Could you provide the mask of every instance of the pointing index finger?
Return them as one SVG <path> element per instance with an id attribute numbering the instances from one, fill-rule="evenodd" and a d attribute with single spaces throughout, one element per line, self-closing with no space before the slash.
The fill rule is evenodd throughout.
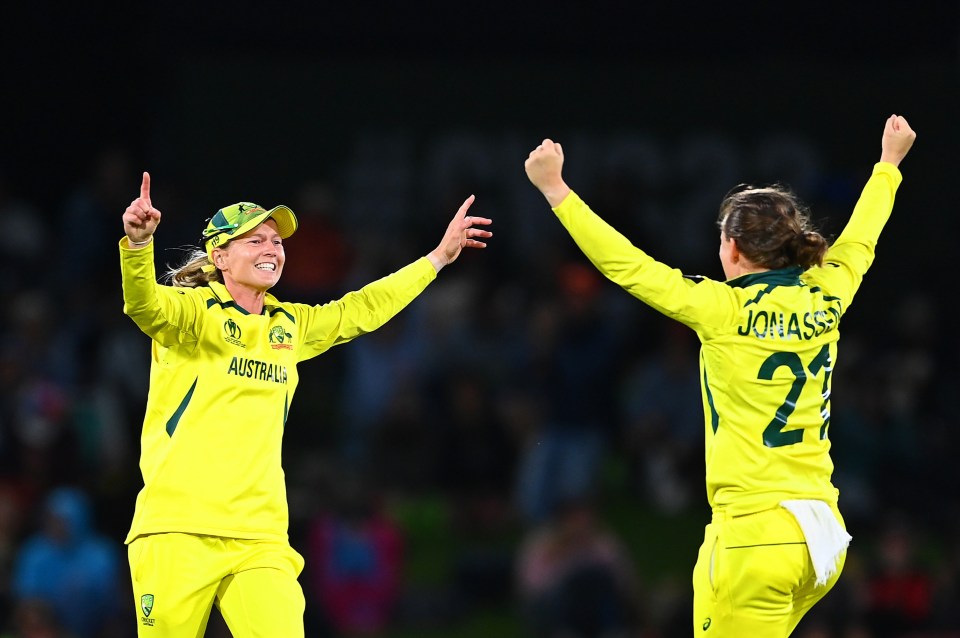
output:
<path id="1" fill-rule="evenodd" d="M 141 188 L 140 197 L 150 203 L 150 176 L 148 172 L 144 171 L 142 181 Z"/>
<path id="2" fill-rule="evenodd" d="M 467 211 L 470 207 L 475 199 L 475 197 L 472 193 L 463 203 L 455 215 L 455 219 L 464 219 Z"/>

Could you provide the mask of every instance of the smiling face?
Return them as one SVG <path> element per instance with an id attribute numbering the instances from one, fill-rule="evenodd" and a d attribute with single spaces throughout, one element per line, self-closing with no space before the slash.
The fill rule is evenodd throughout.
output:
<path id="1" fill-rule="evenodd" d="M 221 271 L 228 289 L 239 287 L 261 293 L 272 287 L 279 281 L 285 260 L 284 248 L 275 220 L 270 219 L 238 237 L 230 240 L 225 247 L 214 249 L 212 255 L 214 263 Z"/>

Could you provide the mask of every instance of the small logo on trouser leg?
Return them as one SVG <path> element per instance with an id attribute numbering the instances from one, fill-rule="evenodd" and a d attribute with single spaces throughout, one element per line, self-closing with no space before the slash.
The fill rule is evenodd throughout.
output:
<path id="1" fill-rule="evenodd" d="M 155 624 L 155 619 L 149 618 L 154 605 L 154 594 L 145 594 L 141 596 L 140 603 L 141 609 L 144 615 L 140 618 L 143 625 L 152 626 Z"/>
<path id="2" fill-rule="evenodd" d="M 712 620 L 708 617 L 704 622 L 702 626 L 703 631 L 707 631 L 711 625 Z"/>

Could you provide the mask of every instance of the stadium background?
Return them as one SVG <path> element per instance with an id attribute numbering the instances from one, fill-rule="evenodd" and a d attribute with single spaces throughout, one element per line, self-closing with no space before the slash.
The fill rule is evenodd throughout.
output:
<path id="1" fill-rule="evenodd" d="M 712 215 L 724 192 L 738 182 L 782 181 L 797 189 L 828 233 L 839 231 L 879 151 L 879 127 L 890 112 L 905 114 L 920 134 L 877 259 L 845 324 L 832 431 L 841 497 L 855 541 L 845 583 L 803 627 L 804 635 L 939 636 L 957 633 L 960 512 L 956 489 L 956 335 L 950 279 L 958 237 L 951 162 L 959 141 L 960 26 L 955 3 L 923 3 L 898 13 L 857 4 L 687 6 L 565 3 L 538 9 L 493 2 L 440 7 L 307 4 L 204 6 L 57 6 L 43 2 L 12 10 L 4 44 L 5 138 L 0 168 L 3 292 L 0 410 L 0 629 L 15 637 L 19 602 L 10 587 L 12 567 L 28 538 L 41 530 L 43 498 L 56 486 L 79 485 L 91 499 L 95 526 L 119 551 L 139 485 L 136 440 L 146 383 L 147 342 L 120 313 L 116 252 L 122 208 L 135 196 L 141 169 L 152 173 L 155 203 L 164 213 L 157 260 L 172 263 L 215 208 L 240 200 L 291 205 L 302 217 L 303 231 L 288 242 L 290 261 L 278 294 L 293 300 L 324 301 L 397 268 L 432 248 L 457 204 L 475 192 L 477 213 L 494 218 L 495 237 L 486 253 L 466 255 L 386 330 L 306 363 L 285 442 L 294 545 L 307 554 L 308 635 L 336 635 L 334 613 L 322 618 L 320 597 L 341 607 L 343 590 L 320 579 L 318 531 L 332 519 L 364 520 L 401 546 L 377 563 L 376 545 L 328 557 L 347 571 L 401 574 L 369 597 L 393 610 L 383 636 L 532 635 L 515 579 L 516 562 L 545 512 L 524 469 L 535 447 L 564 430 L 599 432 L 600 454 L 589 502 L 622 545 L 637 581 L 640 623 L 650 636 L 686 635 L 689 576 L 706 513 L 695 392 L 687 382 L 696 356 L 689 337 L 590 272 L 523 174 L 522 159 L 545 136 L 564 143 L 568 180 L 598 211 L 651 253 L 689 272 L 720 277 Z M 293 267 L 304 257 L 318 259 L 317 278 Z M 120 621 L 97 635 L 125 636 L 131 627 Z"/>

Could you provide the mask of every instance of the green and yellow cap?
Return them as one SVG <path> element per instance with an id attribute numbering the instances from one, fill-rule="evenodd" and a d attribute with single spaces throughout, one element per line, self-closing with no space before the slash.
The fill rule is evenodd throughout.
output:
<path id="1" fill-rule="evenodd" d="M 280 205 L 268 210 L 254 203 L 248 202 L 240 202 L 221 209 L 212 217 L 207 220 L 207 225 L 203 232 L 201 241 L 208 255 L 212 255 L 213 248 L 222 247 L 233 238 L 241 235 L 260 225 L 268 219 L 274 219 L 277 225 L 278 232 L 283 240 L 289 237 L 297 230 L 298 221 L 292 210 L 286 206 Z"/>

